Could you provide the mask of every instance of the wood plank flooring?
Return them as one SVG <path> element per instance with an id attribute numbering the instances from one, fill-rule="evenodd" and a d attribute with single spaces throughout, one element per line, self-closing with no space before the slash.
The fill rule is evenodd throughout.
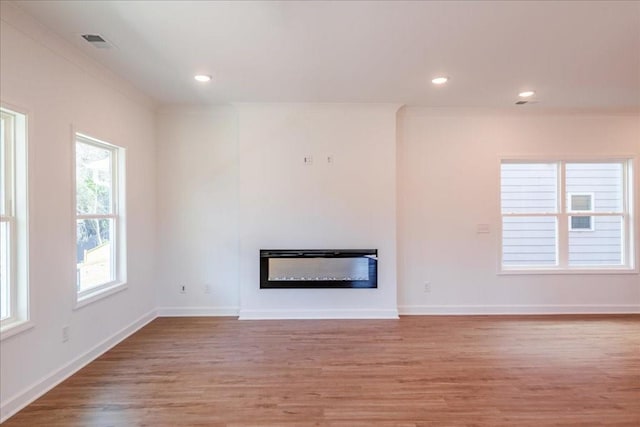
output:
<path id="1" fill-rule="evenodd" d="M 229 318 L 158 318 L 7 421 L 5 426 L 272 426 L 292 427 L 319 426 L 357 427 L 364 426 L 590 426 L 595 425 L 640 426 L 640 316 L 479 316 L 439 317 L 403 317 L 399 320 L 241 321 Z"/>

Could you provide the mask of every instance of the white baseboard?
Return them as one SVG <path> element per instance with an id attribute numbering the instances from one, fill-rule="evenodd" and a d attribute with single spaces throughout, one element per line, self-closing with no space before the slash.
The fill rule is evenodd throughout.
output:
<path id="1" fill-rule="evenodd" d="M 45 376 L 14 396 L 3 402 L 0 408 L 0 424 L 78 371 L 107 351 L 143 327 L 156 318 L 156 310 L 154 309 L 133 322 L 129 325 L 102 341 L 86 352 L 80 355 L 65 365 Z"/>
<path id="2" fill-rule="evenodd" d="M 398 307 L 400 315 L 489 315 L 530 314 L 627 314 L 640 313 L 640 305 L 406 305 Z"/>
<path id="3" fill-rule="evenodd" d="M 194 317 L 209 316 L 213 317 L 218 316 L 230 316 L 237 317 L 239 312 L 239 307 L 228 306 L 226 307 L 160 307 L 157 311 L 159 317 Z"/>
<path id="4" fill-rule="evenodd" d="M 240 309 L 239 320 L 255 320 L 278 319 L 398 319 L 398 311 L 391 309 L 384 310 L 384 309 L 377 310 L 371 309 L 344 309 L 340 310 L 336 309 L 318 310 L 252 310 Z"/>

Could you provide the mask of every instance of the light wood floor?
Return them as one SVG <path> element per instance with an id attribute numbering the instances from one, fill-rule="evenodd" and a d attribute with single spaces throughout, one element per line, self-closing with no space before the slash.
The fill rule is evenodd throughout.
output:
<path id="1" fill-rule="evenodd" d="M 342 426 L 547 426 L 552 425 L 585 426 L 599 425 L 640 426 L 640 316 L 551 316 L 475 317 L 404 317 L 399 320 L 299 321 L 240 321 L 228 318 L 158 318 L 6 422 L 6 426 Z"/>

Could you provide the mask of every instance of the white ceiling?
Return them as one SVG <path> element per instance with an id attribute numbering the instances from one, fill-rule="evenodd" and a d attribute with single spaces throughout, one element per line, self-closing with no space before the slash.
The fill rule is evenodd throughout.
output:
<path id="1" fill-rule="evenodd" d="M 158 101 L 167 104 L 206 104 L 236 102 L 387 102 L 429 106 L 512 107 L 520 90 L 535 88 L 540 107 L 583 108 L 640 108 L 640 2 L 435 2 L 374 1 L 334 2 L 92 1 L 17 1 L 17 5 L 73 44 L 126 79 Z M 92 48 L 78 36 L 83 33 L 99 33 L 118 47 L 110 50 Z M 195 73 L 213 74 L 215 81 L 205 86 L 192 80 Z M 433 87 L 431 78 L 444 73 L 452 78 L 445 87 Z"/>

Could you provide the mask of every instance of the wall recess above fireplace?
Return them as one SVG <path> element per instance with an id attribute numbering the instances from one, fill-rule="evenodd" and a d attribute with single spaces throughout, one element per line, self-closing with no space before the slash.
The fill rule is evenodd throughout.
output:
<path id="1" fill-rule="evenodd" d="M 306 250 L 294 249 L 296 250 L 260 250 L 260 289 L 284 288 L 377 288 L 377 249 L 342 249 L 320 250 L 316 249 Z"/>

